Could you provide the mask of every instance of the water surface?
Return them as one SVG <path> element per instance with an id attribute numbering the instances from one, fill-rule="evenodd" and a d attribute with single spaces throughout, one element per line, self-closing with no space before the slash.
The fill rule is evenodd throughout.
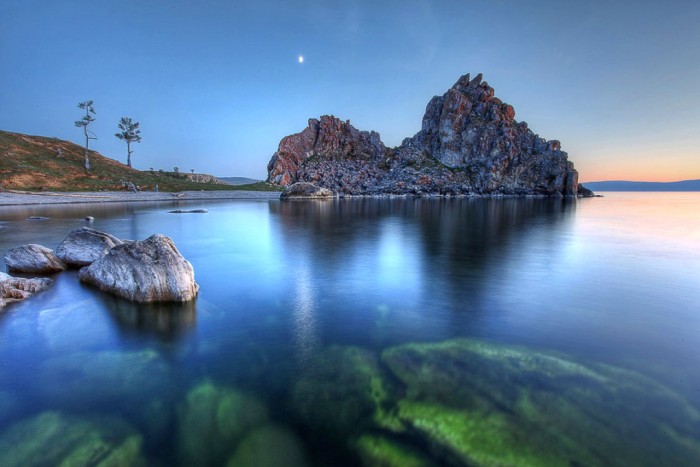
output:
<path id="1" fill-rule="evenodd" d="M 21 465 L 41 451 L 41 440 L 55 446 L 50 430 L 73 433 L 80 442 L 55 448 L 58 457 L 98 452 L 155 465 L 293 465 L 495 465 L 696 465 L 700 460 L 700 354 L 696 339 L 700 330 L 700 197 L 695 193 L 607 193 L 605 198 L 578 200 L 470 199 L 448 200 L 225 201 L 18 207 L 3 207 L 0 216 L 0 251 L 31 242 L 53 248 L 88 215 L 96 217 L 91 226 L 125 239 L 143 239 L 156 232 L 168 235 L 193 265 L 201 293 L 195 302 L 182 305 L 135 305 L 78 283 L 76 270 L 57 274 L 52 289 L 0 311 L 0 448 L 12 445 L 14 454 L 0 461 Z M 208 209 L 207 214 L 170 214 L 175 209 Z"/>

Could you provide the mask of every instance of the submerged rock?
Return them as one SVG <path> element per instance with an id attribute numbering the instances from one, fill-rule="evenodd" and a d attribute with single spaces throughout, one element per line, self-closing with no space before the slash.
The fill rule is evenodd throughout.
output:
<path id="1" fill-rule="evenodd" d="M 356 449 L 363 464 L 369 467 L 431 467 L 439 465 L 414 448 L 403 443 L 380 435 L 365 434 L 359 438 L 356 444 Z"/>
<path id="2" fill-rule="evenodd" d="M 170 238 L 160 234 L 155 234 L 145 240 L 125 243 L 115 246 L 104 256 L 80 270 L 79 277 L 81 281 L 94 285 L 104 291 L 138 302 L 184 302 L 196 298 L 199 287 L 195 282 L 192 265 L 181 255 Z"/>
<path id="3" fill-rule="evenodd" d="M 240 444 L 227 464 L 228 467 L 303 467 L 309 465 L 300 440 L 294 433 L 284 427 L 273 425 L 266 425 L 251 432 Z"/>
<path id="4" fill-rule="evenodd" d="M 142 437 L 124 422 L 112 417 L 100 417 L 99 422 L 65 415 L 58 412 L 45 412 L 34 417 L 17 423 L 0 434 L 0 463 L 3 467 L 62 466 L 145 466 L 146 464 L 141 452 Z"/>
<path id="5" fill-rule="evenodd" d="M 70 232 L 56 250 L 56 256 L 70 266 L 78 267 L 87 266 L 103 256 L 112 248 L 123 243 L 121 240 L 109 234 L 88 227 L 84 227 Z"/>
<path id="6" fill-rule="evenodd" d="M 66 265 L 54 254 L 53 250 L 38 244 L 29 244 L 10 249 L 5 253 L 4 260 L 10 272 L 14 272 L 44 274 L 50 274 L 62 271 L 66 269 Z"/>
<path id="7" fill-rule="evenodd" d="M 302 182 L 297 182 L 287 187 L 281 195 L 281 198 L 310 198 L 314 199 L 333 198 L 334 194 L 331 190 L 313 185 L 312 183 Z"/>
<path id="8" fill-rule="evenodd" d="M 35 293 L 45 290 L 53 283 L 53 280 L 48 278 L 32 278 L 32 279 L 13 277 L 0 271 L 0 309 L 8 304 L 26 299 Z"/>
<path id="9" fill-rule="evenodd" d="M 700 413 L 685 400 L 667 388 L 639 374 L 603 365 L 585 365 L 558 355 L 468 340 L 454 340 L 436 344 L 410 344 L 387 349 L 381 359 L 406 386 L 406 397 L 398 403 L 398 416 L 409 432 L 423 439 L 437 458 L 470 465 L 694 465 L 700 463 Z"/>
<path id="10" fill-rule="evenodd" d="M 254 397 L 234 390 L 218 387 L 207 381 L 192 389 L 187 395 L 186 400 L 178 411 L 178 439 L 179 459 L 182 466 L 198 465 L 196 466 L 221 465 L 222 461 L 232 454 L 236 446 L 249 431 L 267 422 L 268 412 L 265 406 Z"/>
<path id="11" fill-rule="evenodd" d="M 38 377 L 42 382 L 37 385 L 44 396 L 68 406 L 79 408 L 90 407 L 100 407 L 118 404 L 126 397 L 131 400 L 148 400 L 158 395 L 167 388 L 170 377 L 169 367 L 163 358 L 153 350 L 130 352 L 111 351 L 91 352 L 78 352 L 49 359 L 42 365 Z"/>
<path id="12" fill-rule="evenodd" d="M 360 433 L 370 426 L 393 427 L 393 421 L 385 406 L 390 403 L 392 389 L 381 370 L 377 356 L 371 352 L 357 347 L 331 346 L 312 359 L 293 389 L 293 407 L 305 424 L 324 434 L 333 434 L 347 438 Z"/>

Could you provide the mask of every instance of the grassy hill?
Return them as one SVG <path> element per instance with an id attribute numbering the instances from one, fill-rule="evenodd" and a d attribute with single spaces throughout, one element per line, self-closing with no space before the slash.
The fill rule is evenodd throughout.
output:
<path id="1" fill-rule="evenodd" d="M 233 185 L 239 185 L 252 184 L 260 182 L 260 180 L 253 179 L 245 177 L 218 177 L 219 179 L 228 184 Z"/>
<path id="2" fill-rule="evenodd" d="M 280 189 L 262 182 L 244 185 L 233 185 L 208 183 L 199 183 L 187 180 L 186 175 L 172 172 L 144 171 L 135 170 L 117 161 L 103 156 L 95 151 L 90 151 L 89 156 L 92 168 L 88 174 L 84 168 L 84 148 L 71 142 L 53 138 L 0 131 L 0 187 L 4 189 L 34 191 L 117 191 L 124 190 L 122 181 L 132 182 L 142 190 L 154 190 L 157 184 L 160 191 L 210 190 L 241 190 L 276 191 Z"/>

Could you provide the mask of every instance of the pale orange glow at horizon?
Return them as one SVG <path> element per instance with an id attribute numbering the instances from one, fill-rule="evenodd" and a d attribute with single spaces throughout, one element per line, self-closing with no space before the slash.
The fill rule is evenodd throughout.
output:
<path id="1" fill-rule="evenodd" d="M 632 181 L 661 182 L 672 182 L 676 181 L 700 179 L 700 155 L 670 155 L 660 156 L 648 154 L 641 154 L 634 156 L 627 155 L 587 157 L 569 153 L 569 160 L 573 161 L 579 173 L 579 180 L 582 184 L 586 182 L 619 180 Z"/>

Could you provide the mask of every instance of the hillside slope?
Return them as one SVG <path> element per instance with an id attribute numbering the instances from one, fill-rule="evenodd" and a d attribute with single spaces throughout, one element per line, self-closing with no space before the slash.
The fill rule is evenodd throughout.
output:
<path id="1" fill-rule="evenodd" d="M 89 152 L 92 169 L 87 174 L 84 168 L 84 148 L 71 142 L 53 138 L 0 131 L 0 188 L 5 189 L 35 191 L 112 191 L 125 190 L 122 181 L 132 182 L 142 190 L 154 190 L 156 186 L 162 191 L 205 190 L 263 190 L 271 188 L 264 184 L 237 186 L 218 183 L 199 183 L 188 179 L 194 178 L 189 174 L 169 172 L 146 172 L 133 169 L 115 160 L 103 156 L 94 150 Z M 214 177 L 202 176 L 202 180 L 209 180 Z"/>

